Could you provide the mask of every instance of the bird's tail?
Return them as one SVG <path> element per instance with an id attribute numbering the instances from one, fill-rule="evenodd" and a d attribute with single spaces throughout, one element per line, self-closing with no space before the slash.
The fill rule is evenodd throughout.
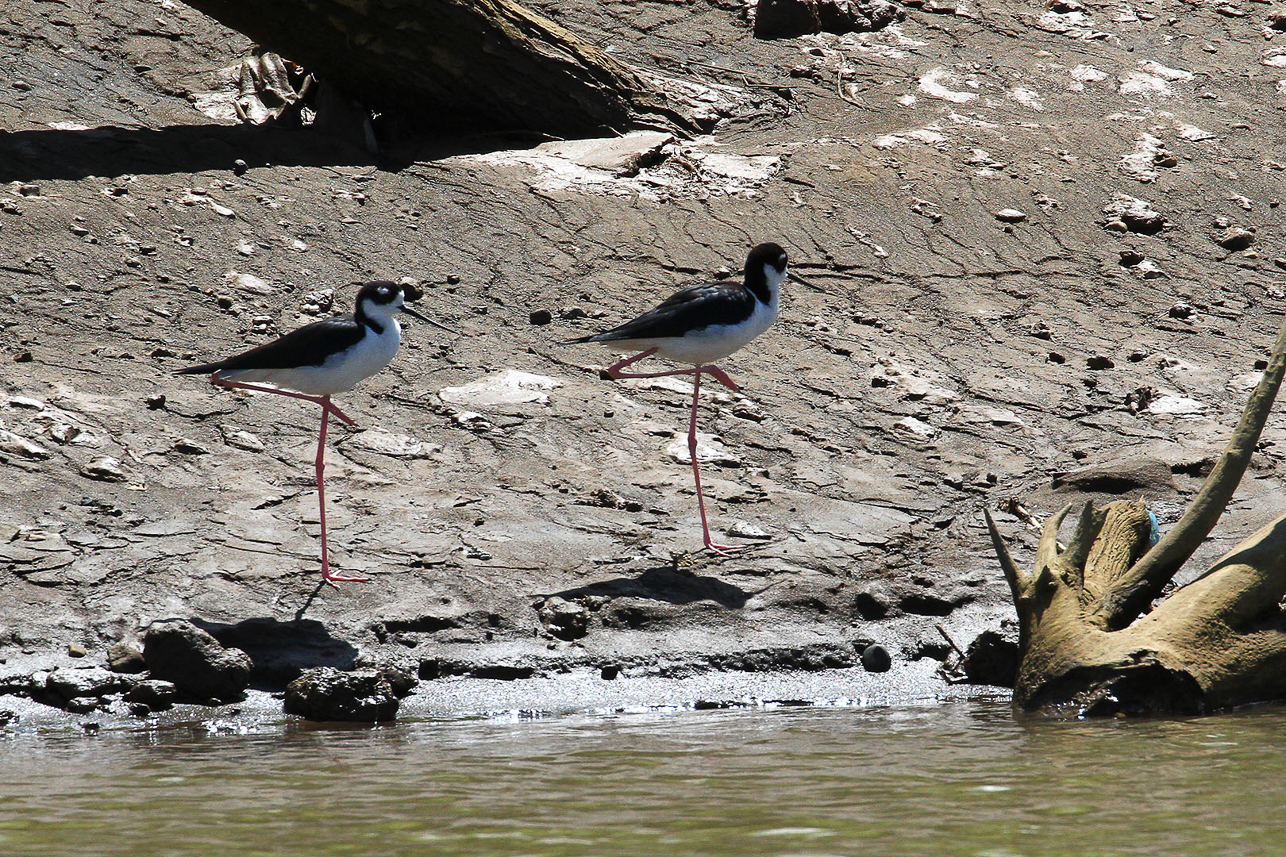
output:
<path id="1" fill-rule="evenodd" d="M 603 334 L 591 334 L 589 335 L 567 340 L 560 341 L 558 344 L 562 345 L 575 344 L 582 344 L 599 341 Z"/>
<path id="2" fill-rule="evenodd" d="M 211 374 L 225 368 L 224 361 L 193 366 L 185 367 L 174 370 L 174 374 L 186 375 L 197 374 Z"/>

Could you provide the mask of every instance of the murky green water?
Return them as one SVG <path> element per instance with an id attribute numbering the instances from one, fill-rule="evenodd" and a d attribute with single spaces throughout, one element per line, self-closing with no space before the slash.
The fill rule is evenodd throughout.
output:
<path id="1" fill-rule="evenodd" d="M 1265 855 L 1286 853 L 1286 710 L 1268 709 L 1205 719 L 1071 723 L 1015 719 L 1003 703 L 967 702 L 928 707 L 636 713 L 527 720 L 455 720 L 337 731 L 290 726 L 242 735 L 189 727 L 91 736 L 18 734 L 0 743 L 0 854 L 13 855 L 627 855 Z"/>

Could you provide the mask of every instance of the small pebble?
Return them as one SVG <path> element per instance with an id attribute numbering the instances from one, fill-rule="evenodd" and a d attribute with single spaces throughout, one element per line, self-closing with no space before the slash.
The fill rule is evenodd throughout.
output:
<path id="1" fill-rule="evenodd" d="M 1050 351 L 1047 357 L 1047 360 L 1052 363 L 1058 364 L 1062 364 L 1066 362 L 1065 356 L 1058 352 Z"/>
<path id="2" fill-rule="evenodd" d="M 14 362 L 21 363 L 31 362 L 33 359 L 32 353 L 28 350 L 23 350 L 14 355 Z"/>
<path id="3" fill-rule="evenodd" d="M 70 658 L 82 658 L 86 657 L 88 653 L 86 649 L 83 645 L 73 643 L 68 646 L 67 652 Z"/>
<path id="4" fill-rule="evenodd" d="M 1114 362 L 1106 356 L 1102 355 L 1096 355 L 1087 359 L 1087 368 L 1096 371 L 1114 368 Z"/>
<path id="5" fill-rule="evenodd" d="M 236 159 L 233 163 L 233 173 L 238 176 L 244 175 L 248 169 L 247 163 L 241 159 Z"/>
<path id="6" fill-rule="evenodd" d="M 530 323 L 534 325 L 545 325 L 550 323 L 553 317 L 551 311 L 544 309 L 540 309 L 530 312 Z"/>
<path id="7" fill-rule="evenodd" d="M 997 220 L 1007 223 L 1019 223 L 1027 220 L 1027 214 L 1019 210 L 1010 208 L 1006 208 L 996 212 L 994 216 Z"/>

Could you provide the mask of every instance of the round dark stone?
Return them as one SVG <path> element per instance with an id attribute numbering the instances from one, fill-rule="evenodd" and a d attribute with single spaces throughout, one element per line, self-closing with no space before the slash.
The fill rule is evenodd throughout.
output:
<path id="1" fill-rule="evenodd" d="M 890 654 L 884 647 L 878 644 L 872 644 L 864 649 L 861 656 L 861 661 L 866 671 L 875 673 L 888 671 L 891 667 L 892 661 Z"/>

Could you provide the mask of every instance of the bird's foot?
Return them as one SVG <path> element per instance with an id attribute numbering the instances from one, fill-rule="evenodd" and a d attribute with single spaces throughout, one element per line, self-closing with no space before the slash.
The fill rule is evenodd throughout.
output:
<path id="1" fill-rule="evenodd" d="M 704 540 L 704 546 L 708 549 L 722 556 L 732 556 L 731 552 L 743 549 L 750 546 L 746 545 L 724 545 L 716 543 L 708 538 Z"/>
<path id="2" fill-rule="evenodd" d="M 323 581 L 338 590 L 339 588 L 336 584 L 340 582 L 369 582 L 369 578 L 358 576 L 349 576 L 332 574 L 328 568 L 323 570 Z"/>

